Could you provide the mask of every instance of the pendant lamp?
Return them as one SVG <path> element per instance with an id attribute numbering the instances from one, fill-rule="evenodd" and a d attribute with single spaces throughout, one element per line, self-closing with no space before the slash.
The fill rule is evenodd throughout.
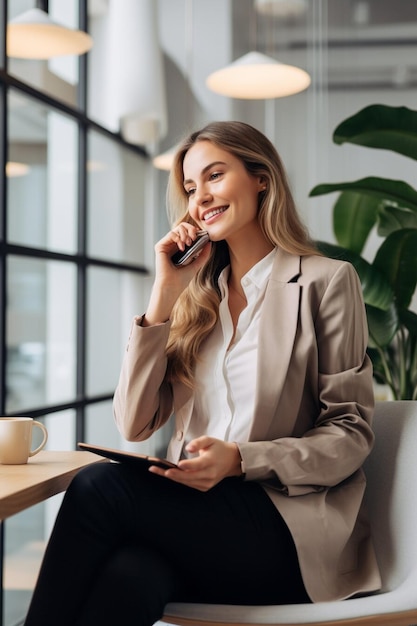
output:
<path id="1" fill-rule="evenodd" d="M 68 28 L 52 21 L 46 12 L 35 7 L 23 13 L 10 21 L 7 28 L 7 53 L 9 57 L 44 60 L 59 56 L 70 55 L 81 55 L 88 51 L 93 45 L 93 41 L 90 35 L 82 31 Z"/>
<path id="2" fill-rule="evenodd" d="M 233 98 L 248 99 L 264 99 L 284 97 L 298 93 L 306 89 L 311 84 L 311 78 L 307 72 L 297 67 L 281 63 L 270 57 L 256 51 L 252 51 L 241 57 L 228 66 L 213 73 L 206 79 L 207 86 L 216 93 Z"/>
<path id="3" fill-rule="evenodd" d="M 164 152 L 159 154 L 153 158 L 152 162 L 154 167 L 158 169 L 166 171 L 170 171 L 173 163 L 174 157 L 176 153 L 177 146 L 176 146 Z"/>
<path id="4" fill-rule="evenodd" d="M 255 0 L 255 9 L 259 14 L 281 18 L 295 18 L 307 12 L 307 0 Z"/>
<path id="5" fill-rule="evenodd" d="M 26 175 L 29 173 L 30 169 L 29 165 L 20 162 L 10 161 L 6 163 L 6 176 L 9 178 L 21 177 Z"/>

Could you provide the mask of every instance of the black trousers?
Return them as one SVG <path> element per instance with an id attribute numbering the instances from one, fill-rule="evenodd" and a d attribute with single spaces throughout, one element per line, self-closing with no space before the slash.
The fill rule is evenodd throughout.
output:
<path id="1" fill-rule="evenodd" d="M 201 492 L 124 464 L 102 463 L 85 468 L 73 480 L 66 494 L 47 548 L 26 621 L 26 626 L 151 626 L 160 618 L 167 602 L 180 601 L 237 604 L 277 604 L 309 601 L 302 582 L 294 544 L 288 529 L 272 503 L 259 484 L 234 478 L 226 479 L 208 492 Z"/>

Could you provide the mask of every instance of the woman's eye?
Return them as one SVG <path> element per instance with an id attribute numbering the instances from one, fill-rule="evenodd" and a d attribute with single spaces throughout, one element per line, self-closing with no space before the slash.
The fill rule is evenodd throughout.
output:
<path id="1" fill-rule="evenodd" d="M 220 177 L 221 176 L 221 172 L 214 172 L 210 174 L 210 180 L 214 180 Z"/>
<path id="2" fill-rule="evenodd" d="M 195 188 L 188 188 L 190 189 L 185 189 L 185 192 L 188 197 L 189 197 L 195 192 Z"/>

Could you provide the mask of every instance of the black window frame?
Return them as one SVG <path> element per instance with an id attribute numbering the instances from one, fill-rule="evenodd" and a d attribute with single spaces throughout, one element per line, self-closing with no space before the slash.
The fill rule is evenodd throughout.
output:
<path id="1" fill-rule="evenodd" d="M 0 175 L 2 179 L 0 190 L 0 334 L 1 348 L 0 371 L 0 415 L 5 416 L 29 415 L 35 419 L 70 409 L 75 411 L 76 426 L 73 444 L 74 450 L 78 441 L 84 440 L 86 428 L 86 410 L 91 405 L 112 400 L 114 390 L 110 389 L 104 394 L 88 396 L 86 385 L 87 305 L 88 285 L 87 274 L 90 267 L 100 267 L 143 276 L 149 275 L 151 269 L 141 264 L 119 262 L 92 257 L 87 254 L 87 204 L 88 178 L 86 165 L 88 157 L 88 133 L 93 130 L 104 136 L 115 144 L 141 157 L 150 158 L 145 149 L 126 142 L 119 133 L 112 132 L 87 116 L 87 103 L 88 81 L 87 73 L 88 53 L 79 57 L 79 80 L 77 92 L 77 107 L 72 107 L 62 101 L 27 84 L 8 73 L 6 49 L 7 0 L 0 0 L 0 132 L 3 138 L 0 149 Z M 73 263 L 76 267 L 77 276 L 76 311 L 76 396 L 69 402 L 34 407 L 15 412 L 6 412 L 6 372 L 7 350 L 6 344 L 7 262 L 10 255 L 35 259 L 63 261 Z M 39 248 L 9 243 L 7 239 L 7 187 L 6 166 L 8 154 L 8 93 L 10 88 L 59 113 L 64 114 L 75 122 L 78 128 L 78 186 L 77 193 L 78 211 L 77 252 L 73 254 L 61 253 Z M 0 626 L 4 624 L 3 576 L 5 523 L 0 521 Z M 88 32 L 87 0 L 79 0 L 79 28 Z"/>

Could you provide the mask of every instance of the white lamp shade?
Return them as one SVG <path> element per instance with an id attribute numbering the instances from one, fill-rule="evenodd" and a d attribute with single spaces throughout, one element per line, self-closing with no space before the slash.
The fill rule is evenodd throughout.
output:
<path id="1" fill-rule="evenodd" d="M 12 178 L 24 176 L 28 174 L 30 170 L 29 165 L 20 162 L 10 161 L 6 163 L 6 175 L 8 178 Z"/>
<path id="2" fill-rule="evenodd" d="M 8 57 L 44 60 L 59 56 L 70 55 L 79 55 L 85 53 L 92 47 L 93 43 L 92 37 L 83 31 L 71 29 L 53 22 L 49 17 L 47 13 L 36 8 L 25 12 L 9 22 L 7 29 L 7 53 Z"/>
<path id="3" fill-rule="evenodd" d="M 122 137 L 131 143 L 138 145 L 149 144 L 155 142 L 161 133 L 161 125 L 157 114 L 139 114 L 135 111 L 134 113 L 125 115 L 120 118 L 120 129 Z"/>
<path id="4" fill-rule="evenodd" d="M 222 95 L 234 98 L 247 99 L 265 99 L 282 97 L 292 95 L 304 90 L 310 85 L 311 81 L 309 74 L 305 71 L 294 66 L 283 64 L 263 54 L 253 51 L 236 60 L 230 65 L 209 75 L 206 81 L 207 86 L 213 91 Z"/>
<path id="5" fill-rule="evenodd" d="M 280 18 L 296 17 L 306 12 L 307 10 L 307 0 L 255 0 L 255 9 L 259 14 Z"/>
<path id="6" fill-rule="evenodd" d="M 174 157 L 177 150 L 177 146 L 176 146 L 158 155 L 153 158 L 153 163 L 154 167 L 161 170 L 170 171 L 173 164 Z"/>
<path id="7" fill-rule="evenodd" d="M 106 79 L 98 96 L 102 101 L 103 118 L 107 127 L 120 131 L 123 138 L 130 143 L 137 145 L 153 145 L 164 137 L 167 131 L 167 108 L 165 87 L 163 53 L 159 41 L 157 3 L 153 0 L 110 0 L 108 13 L 104 22 L 105 28 L 101 42 L 103 49 L 102 61 Z"/>

